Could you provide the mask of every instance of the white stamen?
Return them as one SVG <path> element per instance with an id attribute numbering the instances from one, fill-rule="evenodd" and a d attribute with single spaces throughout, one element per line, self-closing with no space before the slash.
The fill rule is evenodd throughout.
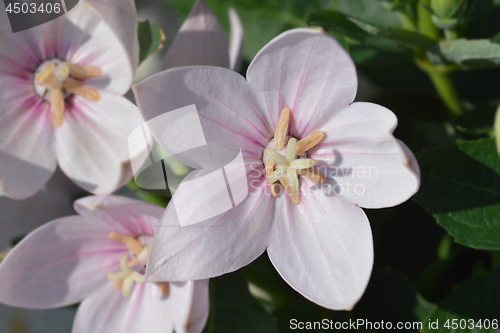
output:
<path id="1" fill-rule="evenodd" d="M 290 138 L 292 139 L 289 139 L 286 149 L 286 161 L 290 163 L 291 162 L 295 159 L 296 154 L 296 150 L 297 140 L 294 138 Z"/>
<path id="2" fill-rule="evenodd" d="M 124 281 L 122 287 L 122 294 L 124 297 L 128 297 L 131 295 L 131 291 L 133 284 L 134 281 L 131 276 L 128 276 Z"/>
<path id="3" fill-rule="evenodd" d="M 290 162 L 289 161 L 289 166 L 299 170 L 300 169 L 304 169 L 309 168 L 316 165 L 317 163 L 318 162 L 314 159 L 296 159 Z"/>

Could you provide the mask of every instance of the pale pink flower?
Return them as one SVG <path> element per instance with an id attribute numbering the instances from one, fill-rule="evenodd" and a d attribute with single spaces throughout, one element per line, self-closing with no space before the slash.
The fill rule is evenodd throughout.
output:
<path id="1" fill-rule="evenodd" d="M 0 302 L 13 306 L 28 308 L 46 308 L 59 307 L 81 302 L 74 323 L 73 332 L 171 332 L 175 329 L 176 333 L 187 332 L 198 333 L 202 331 L 208 315 L 208 281 L 144 283 L 144 271 L 150 245 L 163 209 L 157 206 L 124 197 L 111 196 L 107 197 L 86 197 L 75 202 L 75 209 L 80 215 L 57 219 L 37 229 L 24 238 L 7 256 L 0 265 Z"/>
<path id="2" fill-rule="evenodd" d="M 131 35 L 128 44 L 116 32 L 118 18 L 96 9 L 107 5 L 98 1 L 82 1 L 66 15 L 37 27 L 13 34 L 5 32 L 0 32 L 0 193 L 16 199 L 26 198 L 34 194 L 48 181 L 58 164 L 65 174 L 86 190 L 98 194 L 108 194 L 120 187 L 131 178 L 127 145 L 127 135 L 141 123 L 141 117 L 136 107 L 122 96 L 129 88 L 135 72 L 137 44 L 131 40 L 137 36 Z M 130 20 L 130 13 L 125 17 L 130 27 L 126 31 L 136 28 L 136 20 Z M 128 0 L 122 4 L 134 5 Z"/>
<path id="3" fill-rule="evenodd" d="M 162 226 L 155 237 L 146 274 L 148 281 L 200 279 L 216 276 L 236 270 L 250 263 L 267 249 L 270 259 L 281 276 L 295 289 L 307 298 L 325 307 L 333 309 L 350 309 L 361 297 L 368 283 L 373 263 L 373 243 L 369 220 L 361 208 L 378 208 L 394 206 L 407 200 L 418 190 L 420 179 L 418 166 L 412 153 L 392 135 L 398 120 L 389 109 L 370 103 L 353 103 L 357 88 L 356 70 L 351 58 L 332 36 L 316 29 L 301 28 L 288 31 L 275 38 L 260 51 L 248 68 L 246 79 L 233 71 L 217 67 L 188 67 L 171 69 L 154 75 L 133 87 L 140 108 L 146 120 L 187 105 L 195 104 L 209 146 L 227 147 L 237 153 L 239 148 L 243 153 L 250 193 L 243 202 L 224 214 L 182 229 L 172 200 L 162 218 Z M 278 197 L 272 196 L 264 167 L 269 155 L 281 165 L 290 179 L 282 178 L 290 195 L 280 194 L 284 188 L 277 182 L 271 185 Z M 176 149 L 167 141 L 161 141 L 161 133 L 152 133 L 167 151 Z M 271 150 L 287 146 L 286 158 Z M 193 167 L 204 166 L 187 160 L 181 160 Z M 273 181 L 277 179 L 269 167 L 268 177 Z"/>

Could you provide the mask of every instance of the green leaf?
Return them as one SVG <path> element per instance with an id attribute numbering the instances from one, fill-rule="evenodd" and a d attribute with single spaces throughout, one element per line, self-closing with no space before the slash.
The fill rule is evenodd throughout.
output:
<path id="1" fill-rule="evenodd" d="M 278 333 L 275 321 L 272 316 L 268 313 L 250 293 L 248 289 L 248 285 L 239 272 L 236 272 L 216 278 L 210 280 L 210 314 L 205 328 L 203 333 L 252 333 L 256 332 L 269 333 Z"/>
<path id="2" fill-rule="evenodd" d="M 161 29 L 147 20 L 142 22 L 138 22 L 138 30 L 139 46 L 140 50 L 139 55 L 139 63 L 141 63 L 153 53 L 161 47 L 162 43 L 162 34 Z"/>
<path id="3" fill-rule="evenodd" d="M 369 23 L 380 26 L 388 26 L 398 28 L 403 26 L 401 19 L 397 12 L 393 9 L 406 9 L 406 5 L 412 6 L 408 3 L 415 2 L 415 0 L 404 0 L 405 4 L 399 4 L 395 6 L 386 2 L 369 0 L 358 0 L 354 1 L 350 0 L 332 0 L 331 9 L 339 11 L 351 17 L 355 17 Z"/>
<path id="4" fill-rule="evenodd" d="M 495 117 L 497 107 L 500 103 L 500 100 L 497 99 L 476 107 L 472 110 L 454 119 L 455 125 L 461 130 L 465 132 L 473 133 L 478 134 L 486 134 L 488 135 L 493 133 L 493 125 Z"/>
<path id="5" fill-rule="evenodd" d="M 436 43 L 433 40 L 417 32 L 388 27 L 384 29 L 357 19 L 349 18 L 344 14 L 340 12 L 332 10 L 317 10 L 309 14 L 306 19 L 308 24 L 320 26 L 328 30 L 342 34 L 354 41 L 360 44 L 379 48 L 387 50 L 404 52 L 408 48 L 427 49 Z"/>
<path id="6" fill-rule="evenodd" d="M 430 48 L 427 53 L 430 61 L 435 64 L 456 64 L 466 69 L 491 67 L 500 66 L 500 45 L 485 39 L 477 40 L 457 39 L 455 40 L 443 41 Z"/>
<path id="7" fill-rule="evenodd" d="M 459 141 L 454 145 L 442 148 L 427 150 L 416 154 L 421 170 L 422 178 L 421 187 L 414 199 L 436 218 L 437 222 L 459 243 L 471 247 L 481 249 L 500 249 L 500 159 L 497 154 L 494 139 L 484 139 L 476 141 Z"/>
<path id="8" fill-rule="evenodd" d="M 500 321 L 499 315 L 500 293 L 500 266 L 493 271 L 458 286 L 450 297 L 442 302 L 433 310 L 428 318 L 424 323 L 424 327 L 423 332 L 432 332 L 436 333 L 443 332 L 500 332 L 498 321 Z M 437 329 L 428 328 L 429 319 L 431 323 L 438 321 Z M 485 319 L 489 320 L 489 329 L 485 329 Z M 457 324 L 458 328 L 452 329 L 453 321 Z M 482 328 L 476 327 L 480 319 Z M 443 327 L 448 322 L 450 328 Z M 495 318 L 497 325 L 492 325 Z M 462 329 L 459 325 L 462 324 Z"/>
<path id="9" fill-rule="evenodd" d="M 388 27 L 386 28 L 381 28 L 353 18 L 348 18 L 369 33 L 376 36 L 394 41 L 408 47 L 420 49 L 427 49 L 434 45 L 436 42 L 432 39 L 418 32 L 400 29 Z"/>
<path id="10" fill-rule="evenodd" d="M 433 304 L 426 301 L 418 294 L 411 282 L 403 273 L 390 269 L 385 269 L 375 268 L 364 296 L 356 306 L 352 312 L 358 318 L 374 322 L 382 320 L 393 323 L 394 326 L 396 322 L 422 322 L 434 308 Z M 405 330 L 405 332 L 418 332 L 417 327 L 413 329 Z"/>

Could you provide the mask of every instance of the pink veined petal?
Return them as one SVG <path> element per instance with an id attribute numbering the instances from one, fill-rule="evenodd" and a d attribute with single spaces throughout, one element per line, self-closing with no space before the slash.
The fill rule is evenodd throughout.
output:
<path id="1" fill-rule="evenodd" d="M 97 12 L 99 10 L 111 5 L 111 3 L 103 4 L 99 1 L 100 5 L 96 7 L 93 2 L 81 2 L 60 21 L 57 39 L 58 53 L 59 57 L 70 62 L 99 67 L 102 71 L 102 75 L 85 81 L 85 84 L 90 85 L 97 89 L 114 94 L 122 95 L 128 91 L 132 82 L 135 70 L 130 56 L 127 47 L 120 38 L 112 29 L 117 27 L 110 27 L 107 21 L 116 19 L 112 17 L 103 18 L 107 11 Z M 130 6 L 129 0 L 120 0 L 124 4 L 117 7 L 117 10 L 124 10 Z M 136 23 L 135 19 L 123 25 L 132 25 L 126 29 L 128 33 Z M 129 40 L 137 35 L 128 36 Z"/>
<path id="2" fill-rule="evenodd" d="M 83 301 L 77 313 L 73 328 L 73 333 L 102 332 L 130 333 L 143 332 L 163 332 L 168 333 L 174 330 L 179 333 L 200 333 L 205 325 L 208 314 L 208 280 L 202 281 L 176 282 L 170 284 L 170 293 L 168 297 L 163 297 L 156 285 L 152 283 L 140 284 L 135 284 L 130 297 L 124 298 L 120 291 L 112 288 L 112 283 L 108 282 Z"/>
<path id="3" fill-rule="evenodd" d="M 300 28 L 287 31 L 275 38 L 259 51 L 247 70 L 247 79 L 253 89 L 261 93 L 265 101 L 265 112 L 267 120 L 276 127 L 281 109 L 286 106 L 290 107 L 293 115 L 290 127 L 292 135 L 298 137 L 303 137 L 317 130 L 319 126 L 327 121 L 338 111 L 348 106 L 354 99 L 357 89 L 357 78 L 354 63 L 342 46 L 330 35 L 316 29 L 306 28 Z"/>
<path id="4" fill-rule="evenodd" d="M 29 308 L 49 308 L 63 306 L 79 302 L 102 285 L 108 283 L 106 273 L 118 267 L 120 258 L 127 250 L 124 245 L 110 240 L 107 236 L 107 232 L 99 222 L 88 220 L 78 216 L 72 216 L 53 221 L 35 230 L 20 242 L 8 255 L 0 266 L 0 302 L 13 306 Z"/>
<path id="5" fill-rule="evenodd" d="M 268 243 L 268 235 L 271 229 L 274 218 L 275 200 L 270 194 L 265 193 L 268 185 L 265 180 L 255 185 L 244 201 L 227 212 L 202 222 L 184 227 L 180 227 L 173 199 L 168 206 L 162 218 L 160 227 L 155 236 L 148 261 L 146 275 L 148 281 L 182 281 L 202 279 L 217 276 L 234 271 L 250 263 L 263 253 Z"/>
<path id="6" fill-rule="evenodd" d="M 339 112 L 325 125 L 321 129 L 326 135 L 322 142 L 310 152 L 311 156 L 318 160 L 318 165 L 328 177 L 328 190 L 342 195 L 359 206 L 367 208 L 378 208 L 394 206 L 407 200 L 418 191 L 420 183 L 420 173 L 415 158 L 406 146 L 402 147 L 392 134 L 397 124 L 397 118 L 391 111 L 379 105 L 368 103 L 355 103 Z"/>
<path id="7" fill-rule="evenodd" d="M 128 148 L 128 135 L 143 122 L 137 107 L 123 97 L 114 95 L 101 91 L 99 102 L 89 101 L 76 96 L 70 103 L 66 103 L 66 111 L 63 125 L 56 132 L 57 153 L 59 164 L 64 173 L 79 185 L 88 191 L 97 194 L 110 194 L 128 182 L 131 178 L 130 159 Z"/>
<path id="8" fill-rule="evenodd" d="M 0 193 L 15 199 L 24 199 L 33 195 L 47 182 L 57 167 L 53 128 L 50 118 L 50 106 L 32 94 L 26 93 L 22 86 L 17 82 L 12 82 L 13 85 L 21 89 L 17 94 L 13 88 L 2 89 L 9 83 L 0 78 L 0 105 Z"/>
<path id="9" fill-rule="evenodd" d="M 229 68 L 228 40 L 224 30 L 217 18 L 206 3 L 202 0 L 198 0 L 193 6 L 190 13 L 181 27 L 175 39 L 169 49 L 165 57 L 162 65 L 162 69 L 167 69 L 177 67 L 202 65 L 217 66 Z"/>
<path id="10" fill-rule="evenodd" d="M 24 199 L 34 194 L 46 183 L 56 168 L 55 148 L 53 142 L 53 130 L 50 118 L 49 106 L 35 94 L 33 84 L 33 73 L 36 69 L 43 53 L 43 34 L 39 33 L 44 29 L 54 29 L 54 23 L 49 23 L 34 29 L 14 34 L 0 31 L 0 194 L 17 199 Z"/>
<path id="11" fill-rule="evenodd" d="M 123 333 L 154 332 L 172 332 L 173 328 L 172 322 L 166 318 L 169 308 L 168 302 L 161 298 L 161 294 L 157 286 L 150 284 L 146 284 L 134 283 L 131 295 L 127 298 L 123 297 L 121 290 L 113 289 L 111 280 L 96 290 L 80 304 L 73 326 L 72 333 L 103 332 Z"/>
<path id="12" fill-rule="evenodd" d="M 194 104 L 196 107 L 206 141 L 210 144 L 222 146 L 228 146 L 227 150 L 234 150 L 238 152 L 237 146 L 243 150 L 244 158 L 261 158 L 263 149 L 272 136 L 274 131 L 266 120 L 262 112 L 261 103 L 243 77 L 231 70 L 218 67 L 183 67 L 168 70 L 149 77 L 133 87 L 134 93 L 140 109 L 145 119 L 149 120 L 170 111 Z M 177 146 L 168 140 L 162 140 L 161 128 L 157 131 L 150 127 L 154 137 L 167 152 L 176 151 Z M 199 165 L 207 164 L 212 165 L 212 160 L 208 159 L 205 163 L 190 163 L 189 161 L 179 160 L 183 163 L 195 168 Z M 199 137 L 193 134 L 193 140 Z"/>
<path id="13" fill-rule="evenodd" d="M 235 9 L 230 8 L 228 13 L 229 13 L 230 26 L 231 30 L 229 49 L 229 55 L 230 63 L 229 68 L 233 70 L 238 72 L 241 66 L 243 45 L 244 39 L 244 33 L 243 26 L 239 17 Z"/>
<path id="14" fill-rule="evenodd" d="M 208 285 L 209 280 L 197 280 L 199 281 L 177 282 L 170 283 L 170 295 L 168 299 L 171 305 L 170 314 L 174 327 L 176 333 L 200 333 L 202 332 L 207 320 L 209 311 L 209 283 Z"/>
<path id="15" fill-rule="evenodd" d="M 130 57 L 130 65 L 134 74 L 138 65 L 139 57 L 139 46 L 137 34 L 137 19 L 135 1 L 131 0 L 85 0 L 88 2 L 95 8 L 95 10 L 110 27 L 115 34 L 120 40 Z"/>
<path id="16" fill-rule="evenodd" d="M 340 196 L 325 196 L 310 180 L 302 181 L 302 201 L 300 205 L 293 205 L 285 198 L 279 198 L 276 211 L 277 220 L 274 224 L 268 249 L 270 259 L 283 279 L 306 298 L 326 308 L 337 310 L 351 309 L 364 293 L 370 277 L 373 264 L 373 240 L 369 222 L 362 209 Z"/>
<path id="17" fill-rule="evenodd" d="M 141 234 L 146 235 L 154 235 L 156 229 L 164 210 L 164 208 L 138 200 L 120 196 L 89 196 L 76 201 L 74 205 L 75 210 L 82 216 L 90 220 L 96 220 L 105 225 L 108 231 L 113 231 L 130 235 L 136 236 Z"/>

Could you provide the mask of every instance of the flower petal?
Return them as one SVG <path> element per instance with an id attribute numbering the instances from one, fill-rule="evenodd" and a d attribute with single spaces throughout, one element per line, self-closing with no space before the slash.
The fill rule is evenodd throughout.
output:
<path id="1" fill-rule="evenodd" d="M 92 220 L 97 220 L 109 227 L 109 230 L 125 234 L 136 236 L 141 234 L 146 235 L 153 235 L 165 210 L 161 207 L 138 200 L 120 196 L 89 196 L 76 201 L 74 205 L 75 210 L 82 216 Z"/>
<path id="2" fill-rule="evenodd" d="M 151 119 L 177 109 L 195 104 L 206 141 L 210 144 L 225 147 L 229 150 L 238 152 L 236 147 L 241 147 L 244 158 L 262 158 L 262 152 L 272 136 L 273 131 L 265 120 L 262 110 L 260 101 L 242 76 L 230 70 L 218 67 L 185 67 L 171 69 L 152 76 L 133 87 L 134 93 L 140 109 L 147 121 Z M 178 145 L 175 140 L 162 140 L 164 127 L 159 126 L 158 130 L 150 127 L 154 137 L 165 150 L 170 153 L 175 152 Z M 195 135 L 191 135 L 192 128 L 186 128 L 181 130 L 186 134 L 185 140 L 199 138 Z M 200 165 L 179 159 L 182 163 L 196 168 Z M 209 155 L 205 160 L 207 165 L 213 165 Z"/>
<path id="3" fill-rule="evenodd" d="M 146 273 L 147 281 L 181 281 L 202 279 L 217 276 L 234 271 L 250 263 L 263 253 L 268 243 L 268 237 L 274 217 L 274 198 L 265 192 L 268 187 L 267 181 L 262 176 L 243 202 L 225 213 L 197 224 L 184 227 L 180 227 L 173 199 L 169 205 L 161 221 L 161 226 L 157 232 L 151 249 Z"/>
<path id="4" fill-rule="evenodd" d="M 254 89 L 262 93 L 265 99 L 265 111 L 268 121 L 272 123 L 274 129 L 278 123 L 279 112 L 286 106 L 290 107 L 293 115 L 291 126 L 292 136 L 303 137 L 315 131 L 338 111 L 348 106 L 355 98 L 357 87 L 357 78 L 354 63 L 342 46 L 330 35 L 313 28 L 299 28 L 287 31 L 275 38 L 259 51 L 247 70 L 247 80 Z"/>
<path id="5" fill-rule="evenodd" d="M 50 106 L 33 95 L 23 94 L 23 87 L 16 93 L 13 88 L 2 89 L 10 83 L 0 74 L 0 102 L 2 106 L 2 112 L 0 112 L 0 193 L 15 199 L 24 199 L 33 195 L 47 182 L 57 167 L 55 147 L 53 140 L 54 136 L 53 127 L 50 118 Z M 19 86 L 17 80 L 13 80 L 12 85 Z"/>
<path id="6" fill-rule="evenodd" d="M 83 194 L 83 190 L 66 177 L 60 170 L 56 169 L 55 173 L 45 186 L 43 191 L 40 191 L 33 196 L 22 201 L 12 200 L 5 197 L 0 199 L 0 211 L 2 215 L 2 221 L 0 224 L 0 249 L 5 249 L 11 246 L 12 241 L 27 234 L 47 222 L 61 217 L 74 214 L 73 203 L 73 198 L 79 197 Z"/>
<path id="7" fill-rule="evenodd" d="M 163 70 L 176 67 L 202 65 L 217 66 L 229 68 L 228 40 L 223 28 L 215 15 L 206 3 L 202 0 L 198 0 L 193 6 L 193 8 L 181 27 L 175 39 L 169 49 L 164 59 L 162 66 Z"/>
<path id="8" fill-rule="evenodd" d="M 75 97 L 71 105 L 67 106 L 63 125 L 57 130 L 56 137 L 58 158 L 61 169 L 74 181 L 80 186 L 89 191 L 96 194 L 109 194 L 125 184 L 131 177 L 130 158 L 137 158 L 129 155 L 128 146 L 128 136 L 143 121 L 136 106 L 121 96 L 115 96 L 105 92 L 100 92 L 101 97 L 98 102 L 89 101 L 79 97 Z"/>
<path id="9" fill-rule="evenodd" d="M 131 13 L 130 0 L 120 0 L 121 5 L 116 5 L 114 1 L 104 4 L 95 0 L 90 2 L 81 2 L 66 15 L 67 19 L 61 20 L 57 39 L 57 53 L 59 57 L 71 62 L 99 67 L 102 71 L 102 75 L 92 79 L 86 80 L 85 84 L 90 85 L 99 90 L 103 90 L 113 94 L 124 95 L 130 88 L 135 70 L 134 63 L 138 60 L 133 58 L 138 56 L 138 46 L 132 46 L 136 42 L 131 40 L 137 36 L 135 14 Z M 119 35 L 112 29 L 119 29 L 117 18 L 123 19 L 122 28 Z M 124 12 L 131 21 L 125 21 L 119 14 Z M 114 26 L 107 25 L 113 21 Z M 129 54 L 136 53 L 132 58 Z"/>
<path id="10" fill-rule="evenodd" d="M 285 198 L 278 198 L 277 209 L 277 220 L 272 231 L 268 251 L 270 259 L 280 274 L 291 286 L 308 299 L 324 307 L 337 310 L 351 309 L 362 295 L 369 281 L 373 264 L 373 241 L 369 222 L 362 209 L 340 196 L 326 196 L 310 180 L 303 181 L 301 205 L 295 205 Z"/>
<path id="11" fill-rule="evenodd" d="M 124 245 L 111 241 L 103 224 L 77 216 L 72 216 L 53 221 L 35 230 L 20 242 L 8 255 L 0 266 L 0 302 L 13 306 L 29 308 L 47 308 L 63 306 L 79 302 L 107 281 L 106 274 L 109 270 L 117 267 L 121 256 L 127 251 Z"/>
<path id="12" fill-rule="evenodd" d="M 172 316 L 175 332 L 182 333 L 198 333 L 202 332 L 207 320 L 209 311 L 209 280 L 198 280 L 200 281 L 178 282 L 169 283 L 171 292 L 169 296 L 173 311 Z"/>
<path id="13" fill-rule="evenodd" d="M 420 180 L 420 173 L 415 158 L 409 149 L 401 146 L 392 134 L 397 124 L 397 117 L 389 110 L 376 104 L 366 103 L 354 103 L 348 108 L 337 113 L 321 130 L 325 132 L 326 136 L 320 144 L 309 151 L 311 157 L 317 159 L 320 170 L 326 168 L 323 172 L 327 177 L 331 191 L 342 195 L 362 207 L 369 208 L 378 208 L 394 206 L 407 200 L 418 191 Z"/>
<path id="14" fill-rule="evenodd" d="M 105 1 L 99 0 L 87 0 L 95 9 L 95 10 L 100 16 L 110 27 L 115 34 L 120 40 L 127 52 L 130 58 L 130 65 L 134 72 L 138 65 L 139 55 L 139 45 L 137 33 L 137 17 L 135 3 L 133 0 L 109 0 Z"/>
<path id="15" fill-rule="evenodd" d="M 119 290 L 114 290 L 111 283 L 106 284 L 83 301 L 78 310 L 73 327 L 73 333 L 104 332 L 126 333 L 131 332 L 161 332 L 170 333 L 175 328 L 176 332 L 182 333 L 186 332 L 193 333 L 200 333 L 203 327 L 208 313 L 208 288 L 193 287 L 198 282 L 187 282 L 183 283 L 170 283 L 170 296 L 163 298 L 157 286 L 151 283 L 141 284 L 135 284 L 130 297 L 124 298 Z M 190 306 L 203 307 L 207 311 L 201 327 L 195 324 L 196 329 L 184 330 L 186 324 L 189 320 L 189 310 Z M 194 304 L 195 300 L 199 304 Z"/>
<path id="16" fill-rule="evenodd" d="M 239 17 L 235 9 L 231 8 L 229 10 L 230 27 L 231 35 L 230 33 L 229 55 L 230 63 L 229 68 L 234 71 L 238 72 L 241 66 L 243 45 L 244 39 L 244 33 L 243 26 Z"/>

